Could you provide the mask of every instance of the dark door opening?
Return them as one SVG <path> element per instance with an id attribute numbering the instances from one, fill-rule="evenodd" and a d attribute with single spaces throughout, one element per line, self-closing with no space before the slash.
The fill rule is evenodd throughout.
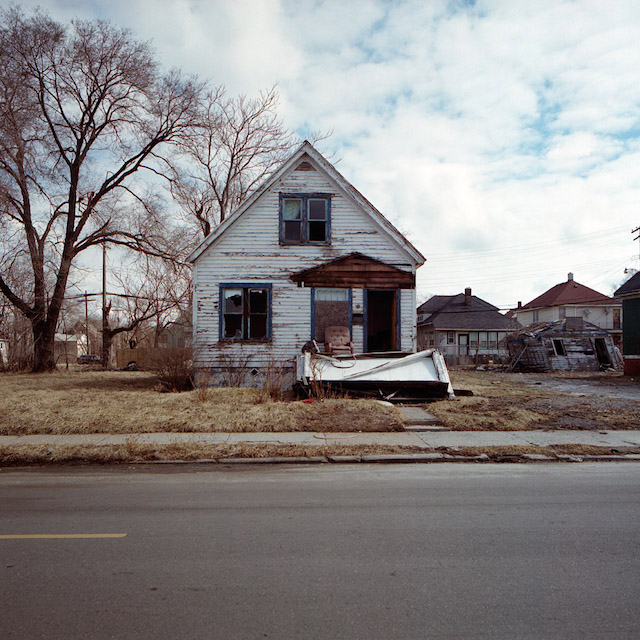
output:
<path id="1" fill-rule="evenodd" d="M 609 352 L 606 345 L 605 339 L 601 338 L 595 338 L 595 349 L 598 361 L 600 365 L 606 367 L 610 367 L 612 364 Z"/>
<path id="2" fill-rule="evenodd" d="M 373 352 L 393 351 L 398 349 L 397 341 L 396 290 L 366 290 L 366 351 Z"/>

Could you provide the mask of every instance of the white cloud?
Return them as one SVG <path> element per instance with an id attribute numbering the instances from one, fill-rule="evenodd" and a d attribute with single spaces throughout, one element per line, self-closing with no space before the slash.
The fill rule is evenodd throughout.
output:
<path id="1" fill-rule="evenodd" d="M 467 286 L 497 305 L 529 300 L 573 271 L 578 281 L 607 290 L 635 249 L 629 231 L 638 224 L 640 104 L 640 4 L 631 0 L 604 3 L 598 0 L 515 2 L 508 0 L 481 0 L 477 2 L 360 0 L 356 2 L 272 0 L 230 2 L 125 0 L 87 3 L 50 0 L 42 5 L 60 19 L 105 17 L 134 30 L 143 38 L 152 38 L 164 64 L 178 66 L 226 85 L 231 93 L 254 93 L 278 81 L 282 99 L 282 114 L 288 126 L 298 130 L 333 130 L 333 136 L 320 147 L 341 160 L 338 168 L 431 259 L 418 275 L 421 292 L 457 293 Z"/>

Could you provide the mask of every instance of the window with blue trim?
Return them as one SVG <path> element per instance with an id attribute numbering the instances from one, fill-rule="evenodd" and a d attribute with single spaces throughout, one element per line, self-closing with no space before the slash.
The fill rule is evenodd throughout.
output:
<path id="1" fill-rule="evenodd" d="M 226 284 L 220 286 L 220 338 L 227 340 L 266 340 L 270 338 L 270 323 L 271 289 L 269 285 L 240 284 Z"/>
<path id="2" fill-rule="evenodd" d="M 328 244 L 330 240 L 330 211 L 331 199 L 329 194 L 284 194 L 280 193 L 280 244 Z"/>

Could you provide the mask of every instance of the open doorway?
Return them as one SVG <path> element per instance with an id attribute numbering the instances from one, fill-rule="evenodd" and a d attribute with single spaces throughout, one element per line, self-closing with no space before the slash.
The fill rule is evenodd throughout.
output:
<path id="1" fill-rule="evenodd" d="M 366 344 L 365 348 L 367 352 L 381 352 L 398 350 L 397 329 L 398 325 L 397 310 L 397 290 L 371 290 L 367 289 L 365 293 L 366 299 Z"/>

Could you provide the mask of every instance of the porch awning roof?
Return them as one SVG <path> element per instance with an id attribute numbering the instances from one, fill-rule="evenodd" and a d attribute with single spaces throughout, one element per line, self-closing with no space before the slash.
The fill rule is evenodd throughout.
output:
<path id="1" fill-rule="evenodd" d="M 290 278 L 301 286 L 314 287 L 344 287 L 382 289 L 415 289 L 415 274 L 411 271 L 406 271 L 360 253 L 354 252 L 317 266 L 294 273 Z"/>

